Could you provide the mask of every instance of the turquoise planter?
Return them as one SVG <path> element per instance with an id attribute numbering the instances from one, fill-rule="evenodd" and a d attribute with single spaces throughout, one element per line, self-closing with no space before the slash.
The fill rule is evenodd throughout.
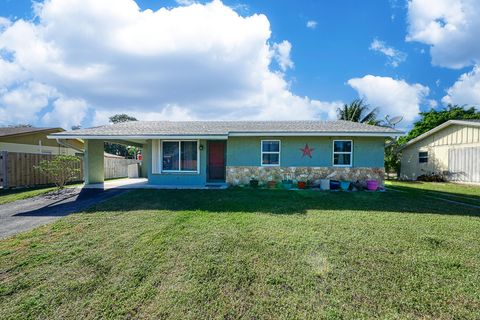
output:
<path id="1" fill-rule="evenodd" d="M 344 191 L 348 191 L 349 188 L 351 183 L 348 181 L 341 181 L 340 184 L 340 188 Z"/>

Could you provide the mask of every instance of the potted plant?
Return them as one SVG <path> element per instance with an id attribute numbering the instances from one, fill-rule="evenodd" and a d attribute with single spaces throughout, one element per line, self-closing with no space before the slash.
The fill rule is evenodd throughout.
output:
<path id="1" fill-rule="evenodd" d="M 267 186 L 272 189 L 276 187 L 276 181 L 272 179 L 274 178 L 270 176 L 268 179 Z"/>
<path id="2" fill-rule="evenodd" d="M 259 184 L 258 178 L 257 180 L 255 177 L 251 177 L 250 182 L 250 186 L 253 188 L 257 188 Z"/>
<path id="3" fill-rule="evenodd" d="M 368 190 L 371 191 L 376 191 L 378 188 L 378 181 L 374 179 L 371 179 L 366 181 L 367 187 Z"/>
<path id="4" fill-rule="evenodd" d="M 330 180 L 325 178 L 320 180 L 320 189 L 323 190 L 330 190 Z"/>
<path id="5" fill-rule="evenodd" d="M 341 180 L 340 183 L 340 188 L 344 191 L 348 191 L 350 187 L 351 182 L 349 181 Z"/>
<path id="6" fill-rule="evenodd" d="M 286 176 L 282 181 L 282 185 L 284 189 L 288 189 L 287 190 L 292 188 L 293 184 L 293 180 L 288 176 Z"/>
<path id="7" fill-rule="evenodd" d="M 306 187 L 307 181 L 306 179 L 302 177 L 302 178 L 299 179 L 297 185 L 299 189 L 305 189 Z"/>
<path id="8" fill-rule="evenodd" d="M 330 189 L 333 190 L 338 190 L 340 187 L 340 181 L 336 180 L 330 180 Z"/>

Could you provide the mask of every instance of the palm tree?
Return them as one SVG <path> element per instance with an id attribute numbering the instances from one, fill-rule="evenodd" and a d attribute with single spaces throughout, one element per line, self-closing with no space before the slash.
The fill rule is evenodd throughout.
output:
<path id="1" fill-rule="evenodd" d="M 344 120 L 348 121 L 364 123 L 374 125 L 379 125 L 382 121 L 377 119 L 378 108 L 375 108 L 370 111 L 369 112 L 370 106 L 361 99 L 356 99 L 349 104 L 345 104 L 342 108 L 337 108 L 338 118 L 340 120 Z"/>

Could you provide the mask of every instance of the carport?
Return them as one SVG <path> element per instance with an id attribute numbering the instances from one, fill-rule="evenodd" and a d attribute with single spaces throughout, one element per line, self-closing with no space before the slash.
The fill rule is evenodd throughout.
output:
<path id="1" fill-rule="evenodd" d="M 95 188 L 99 188 L 102 186 L 109 189 L 115 186 L 119 187 L 123 185 L 130 185 L 147 184 L 148 168 L 148 145 L 147 140 L 117 139 L 109 139 L 109 137 L 76 135 L 71 131 L 67 134 L 59 134 L 49 135 L 48 138 L 55 139 L 62 144 L 67 144 L 67 141 L 73 137 L 83 140 L 84 144 L 84 155 L 83 160 L 84 178 L 85 186 Z M 140 166 L 139 179 L 118 179 L 105 181 L 105 158 L 104 145 L 106 142 L 130 146 L 134 146 L 142 149 L 142 164 L 145 165 Z"/>

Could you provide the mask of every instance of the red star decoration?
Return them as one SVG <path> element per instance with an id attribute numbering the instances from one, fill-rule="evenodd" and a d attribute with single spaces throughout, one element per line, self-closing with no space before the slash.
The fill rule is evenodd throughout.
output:
<path id="1" fill-rule="evenodd" d="M 300 148 L 300 150 L 301 150 L 303 154 L 302 153 L 302 158 L 306 156 L 309 156 L 307 157 L 312 158 L 312 153 L 314 150 L 314 148 L 310 148 L 307 143 L 304 148 Z"/>

